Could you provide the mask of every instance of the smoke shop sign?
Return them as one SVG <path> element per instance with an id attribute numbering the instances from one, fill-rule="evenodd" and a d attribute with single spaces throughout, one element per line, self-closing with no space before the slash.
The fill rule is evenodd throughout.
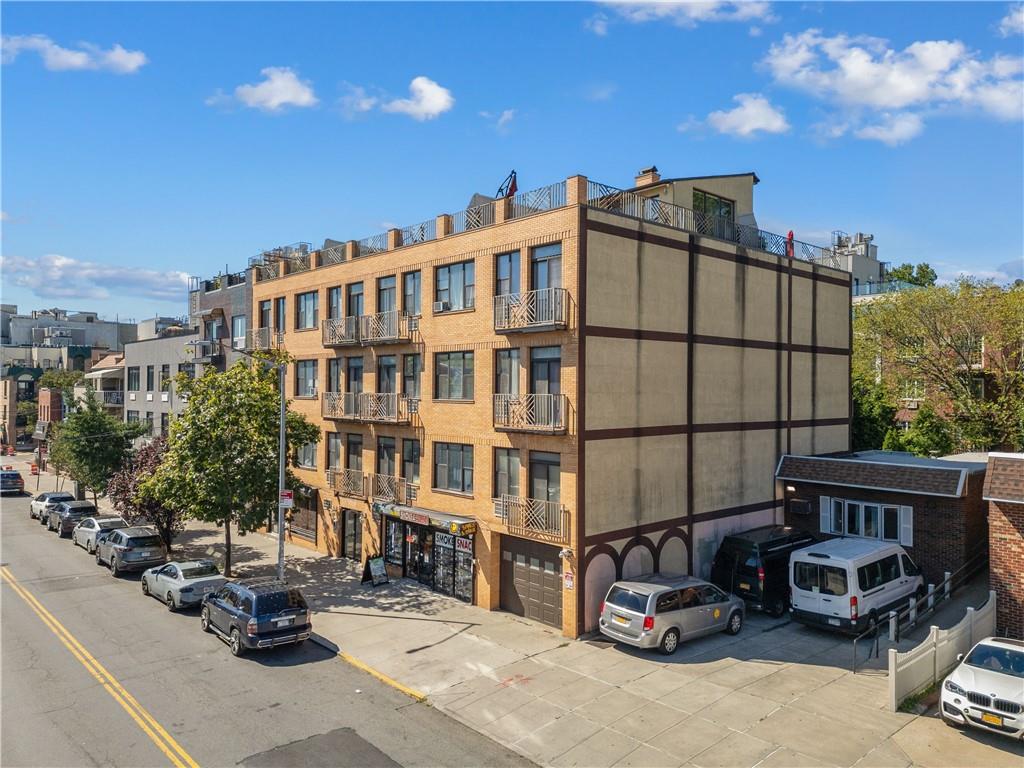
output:
<path id="1" fill-rule="evenodd" d="M 398 509 L 398 516 L 401 520 L 422 525 L 430 525 L 430 516 L 424 513 L 409 509 Z"/>

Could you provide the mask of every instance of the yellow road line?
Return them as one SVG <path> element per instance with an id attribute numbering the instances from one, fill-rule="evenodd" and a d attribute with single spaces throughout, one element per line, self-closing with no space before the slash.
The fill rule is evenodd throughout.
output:
<path id="1" fill-rule="evenodd" d="M 426 695 L 399 682 L 343 651 L 339 651 L 337 655 L 342 659 L 353 666 L 365 672 L 419 702 L 426 701 Z"/>
<path id="2" fill-rule="evenodd" d="M 78 641 L 27 589 L 20 584 L 7 567 L 3 566 L 0 571 L 9 585 L 30 607 L 76 658 L 132 718 L 154 743 L 170 760 L 176 768 L 200 768 L 190 756 L 139 703 Z"/>

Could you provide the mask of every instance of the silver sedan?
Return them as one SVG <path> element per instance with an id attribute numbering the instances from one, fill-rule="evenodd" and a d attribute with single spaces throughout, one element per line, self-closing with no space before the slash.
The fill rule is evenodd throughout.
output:
<path id="1" fill-rule="evenodd" d="M 199 604 L 207 593 L 215 591 L 227 582 L 211 560 L 172 562 L 143 571 L 141 581 L 142 593 L 164 602 L 171 611 L 181 608 Z"/>

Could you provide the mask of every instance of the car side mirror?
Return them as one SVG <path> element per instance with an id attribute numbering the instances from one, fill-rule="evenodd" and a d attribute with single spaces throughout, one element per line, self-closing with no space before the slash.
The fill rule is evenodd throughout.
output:
<path id="1" fill-rule="evenodd" d="M 962 662 L 965 657 L 963 653 L 959 653 L 956 657 L 956 661 L 959 662 L 957 663 Z"/>

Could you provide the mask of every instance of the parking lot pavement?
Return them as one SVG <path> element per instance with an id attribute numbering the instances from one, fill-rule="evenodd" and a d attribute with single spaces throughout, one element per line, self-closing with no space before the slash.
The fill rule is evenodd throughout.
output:
<path id="1" fill-rule="evenodd" d="M 851 651 L 849 639 L 752 612 L 739 636 L 718 635 L 683 644 L 671 658 L 598 640 L 568 641 L 553 630 L 505 613 L 486 611 L 443 597 L 404 580 L 375 588 L 360 585 L 357 565 L 287 546 L 288 578 L 302 588 L 315 612 L 314 629 L 327 647 L 340 649 L 400 683 L 424 693 L 435 708 L 543 765 L 759 766 L 982 766 L 1023 768 L 1021 746 L 993 736 L 950 729 L 937 718 L 887 711 L 887 680 L 878 660 L 859 674 L 850 673 Z M 276 539 L 252 533 L 238 540 L 235 556 L 241 570 L 256 574 L 271 571 L 276 557 Z M 181 538 L 182 549 L 192 556 L 217 556 L 222 536 L 218 530 L 192 527 Z"/>

